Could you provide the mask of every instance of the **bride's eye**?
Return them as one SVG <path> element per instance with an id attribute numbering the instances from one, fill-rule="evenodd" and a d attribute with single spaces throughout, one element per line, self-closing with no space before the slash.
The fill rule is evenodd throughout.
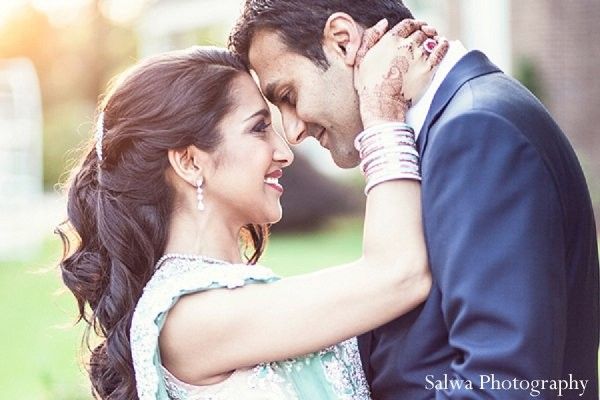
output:
<path id="1" fill-rule="evenodd" d="M 252 128 L 252 133 L 260 134 L 264 134 L 271 125 L 271 123 L 264 120 L 262 120 Z"/>

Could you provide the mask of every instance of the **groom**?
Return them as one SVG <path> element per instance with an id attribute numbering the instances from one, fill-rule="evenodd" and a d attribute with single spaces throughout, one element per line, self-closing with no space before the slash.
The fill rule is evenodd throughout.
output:
<path id="1" fill-rule="evenodd" d="M 389 400 L 448 399 L 522 399 L 531 398 L 598 399 L 599 288 L 596 231 L 588 189 L 578 161 L 568 141 L 541 103 L 517 82 L 500 71 L 480 52 L 467 52 L 459 42 L 454 42 L 426 92 L 410 110 L 406 120 L 417 132 L 421 158 L 424 225 L 434 285 L 426 302 L 410 313 L 359 338 L 364 368 L 375 399 Z M 391 26 L 413 15 L 399 0 L 246 0 L 244 13 L 230 38 L 231 46 L 242 55 L 257 74 L 265 96 L 281 110 L 286 137 L 293 144 L 312 136 L 328 149 L 337 165 L 344 168 L 356 167 L 359 159 L 352 142 L 362 128 L 353 81 L 353 64 L 365 30 L 385 16 Z"/>

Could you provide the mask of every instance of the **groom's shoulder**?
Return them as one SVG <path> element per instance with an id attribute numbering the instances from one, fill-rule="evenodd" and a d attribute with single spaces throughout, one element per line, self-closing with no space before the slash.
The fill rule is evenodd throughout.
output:
<path id="1" fill-rule="evenodd" d="M 432 144 L 439 140 L 451 139 L 445 135 L 453 136 L 452 140 L 463 140 L 475 145 L 480 140 L 472 141 L 493 132 L 502 136 L 503 140 L 514 141 L 531 141 L 536 142 L 535 137 L 543 131 L 552 130 L 559 132 L 560 130 L 542 103 L 526 88 L 515 79 L 501 72 L 479 76 L 469 81 L 460 88 L 448 102 L 440 116 L 430 128 L 428 142 Z"/>
<path id="2" fill-rule="evenodd" d="M 479 76 L 470 80 L 461 87 L 449 101 L 445 110 L 440 118 L 447 119 L 466 114 L 475 115 L 493 115 L 519 121 L 519 117 L 526 114 L 528 118 L 534 118 L 549 115 L 542 103 L 524 86 L 517 80 L 502 72 L 497 72 Z"/>

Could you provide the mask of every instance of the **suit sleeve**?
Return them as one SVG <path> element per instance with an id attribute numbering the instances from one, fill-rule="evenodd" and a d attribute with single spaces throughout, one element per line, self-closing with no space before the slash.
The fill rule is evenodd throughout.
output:
<path id="1" fill-rule="evenodd" d="M 560 202 L 555 185 L 538 151 L 510 121 L 490 112 L 472 112 L 436 126 L 430 132 L 428 147 L 423 158 L 423 202 L 425 229 L 433 277 L 442 294 L 442 311 L 449 334 L 449 343 L 457 352 L 451 365 L 452 379 L 472 382 L 472 389 L 458 388 L 436 391 L 436 399 L 510 399 L 528 397 L 529 391 L 494 390 L 493 381 L 514 380 L 552 379 L 559 376 L 566 325 L 566 281 L 564 267 L 565 253 Z"/>

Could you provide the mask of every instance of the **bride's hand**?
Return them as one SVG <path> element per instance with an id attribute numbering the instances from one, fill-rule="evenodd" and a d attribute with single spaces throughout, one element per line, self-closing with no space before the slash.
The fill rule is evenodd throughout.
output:
<path id="1" fill-rule="evenodd" d="M 404 121 L 406 112 L 414 99 L 418 98 L 428 85 L 436 68 L 448 51 L 448 42 L 440 39 L 430 55 L 421 47 L 425 39 L 438 35 L 434 28 L 427 26 L 425 22 L 412 20 L 404 20 L 386 33 L 387 21 L 384 20 L 364 32 L 361 48 L 357 52 L 354 75 L 355 79 L 354 83 L 359 96 L 361 117 L 365 128 L 380 123 L 392 121 Z"/>

